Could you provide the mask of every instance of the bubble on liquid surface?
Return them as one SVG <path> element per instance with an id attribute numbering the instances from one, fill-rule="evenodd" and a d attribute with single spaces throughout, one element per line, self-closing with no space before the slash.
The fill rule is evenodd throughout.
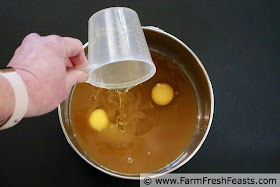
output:
<path id="1" fill-rule="evenodd" d="M 128 157 L 127 161 L 130 165 L 133 161 L 134 160 L 130 157 Z"/>
<path id="2" fill-rule="evenodd" d="M 109 92 L 108 97 L 107 95 L 107 100 L 108 104 L 111 104 L 116 107 L 119 106 L 119 99 L 118 95 L 113 92 Z"/>
<path id="3" fill-rule="evenodd" d="M 125 119 L 127 115 L 126 114 L 122 114 L 118 116 L 117 119 L 118 120 L 124 120 Z"/>
<path id="4" fill-rule="evenodd" d="M 151 152 L 147 152 L 147 156 L 150 156 L 151 154 Z"/>
<path id="5" fill-rule="evenodd" d="M 98 98 L 97 95 L 92 95 L 90 98 L 91 101 L 95 102 L 97 99 Z"/>

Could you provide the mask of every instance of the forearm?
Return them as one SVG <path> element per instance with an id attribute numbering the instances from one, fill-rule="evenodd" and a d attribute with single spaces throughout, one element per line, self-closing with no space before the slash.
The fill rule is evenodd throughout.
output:
<path id="1" fill-rule="evenodd" d="M 14 104 L 15 102 L 13 89 L 11 85 L 8 80 L 1 75 L 0 76 L 0 122 L 3 120 L 8 119 L 12 114 L 14 110 Z"/>

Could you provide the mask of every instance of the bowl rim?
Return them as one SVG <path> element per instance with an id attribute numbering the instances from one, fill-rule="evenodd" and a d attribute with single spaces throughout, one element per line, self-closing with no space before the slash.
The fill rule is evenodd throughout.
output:
<path id="1" fill-rule="evenodd" d="M 169 170 L 161 173 L 154 173 L 156 174 L 151 173 L 151 178 L 159 177 L 169 173 L 179 168 L 188 162 L 198 151 L 204 142 L 210 130 L 213 119 L 214 111 L 214 95 L 212 85 L 210 79 L 206 70 L 199 58 L 196 55 L 188 46 L 179 39 L 163 30 L 157 27 L 151 26 L 142 26 L 143 30 L 148 30 L 160 33 L 165 35 L 169 37 L 177 42 L 187 49 L 195 59 L 198 64 L 203 72 L 208 84 L 210 95 L 210 115 L 207 128 L 204 134 L 202 139 L 199 143 L 197 147 L 195 149 L 186 159 L 176 166 Z M 82 155 L 76 148 L 72 143 L 70 139 L 67 134 L 63 124 L 61 113 L 61 105 L 59 105 L 58 108 L 58 113 L 61 126 L 61 127 L 66 138 L 71 147 L 73 148 L 75 152 L 89 164 L 99 170 L 111 176 L 112 176 L 124 179 L 129 179 L 136 180 L 143 179 L 143 177 L 139 176 L 126 176 L 121 174 L 117 174 L 109 171 L 91 162 Z M 88 46 L 88 42 L 83 45 L 83 48 L 86 48 Z"/>

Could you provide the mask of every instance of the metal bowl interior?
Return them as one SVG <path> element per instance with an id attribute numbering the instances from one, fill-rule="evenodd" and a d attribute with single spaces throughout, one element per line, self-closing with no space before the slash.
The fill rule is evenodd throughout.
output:
<path id="1" fill-rule="evenodd" d="M 191 50 L 191 49 L 178 39 L 171 35 L 155 27 L 143 27 L 145 35 L 150 50 L 155 51 L 164 55 L 173 60 L 184 72 L 188 77 L 191 82 L 196 94 L 198 109 L 197 124 L 191 140 L 185 150 L 178 158 L 168 165 L 152 173 L 152 177 L 157 177 L 168 173 L 178 168 L 190 160 L 199 149 L 204 141 L 209 131 L 213 117 L 214 105 L 214 97 L 211 83 L 206 71 L 202 64 L 195 54 Z M 77 153 L 88 163 L 98 169 L 110 175 L 121 178 L 130 179 L 140 179 L 140 176 L 135 174 L 129 174 L 117 172 L 104 167 L 91 159 L 79 145 L 72 130 L 70 114 L 70 108 L 71 98 L 75 87 L 73 87 L 70 94 L 65 101 L 60 104 L 58 110 L 61 126 L 68 142 Z M 87 56 L 87 43 L 84 47 Z"/>

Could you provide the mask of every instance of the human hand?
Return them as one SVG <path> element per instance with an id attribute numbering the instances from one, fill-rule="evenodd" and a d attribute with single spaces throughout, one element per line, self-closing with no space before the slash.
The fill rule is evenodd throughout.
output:
<path id="1" fill-rule="evenodd" d="M 29 100 L 28 110 L 25 117 L 29 117 L 41 115 L 49 112 L 55 109 L 68 95 L 71 89 L 75 84 L 86 81 L 88 77 L 88 74 L 79 70 L 71 69 L 71 67 L 78 65 L 86 65 L 88 62 L 85 56 L 82 44 L 78 39 L 67 37 L 62 37 L 55 35 L 51 35 L 42 37 L 35 33 L 32 33 L 25 37 L 21 44 L 15 52 L 13 57 L 7 67 L 13 67 L 23 80 L 27 89 Z"/>

